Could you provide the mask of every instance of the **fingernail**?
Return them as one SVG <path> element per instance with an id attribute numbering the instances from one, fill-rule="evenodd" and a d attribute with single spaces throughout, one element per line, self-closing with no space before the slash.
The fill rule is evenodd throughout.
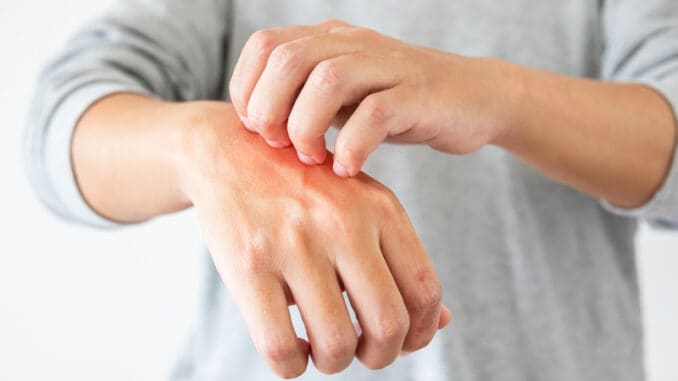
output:
<path id="1" fill-rule="evenodd" d="M 333 170 L 338 176 L 343 177 L 349 177 L 350 175 L 346 168 L 336 160 L 334 160 L 333 165 Z"/>
<path id="2" fill-rule="evenodd" d="M 401 350 L 399 355 L 400 357 L 404 357 L 410 354 L 411 352 L 406 351 L 402 350 Z"/>
<path id="3" fill-rule="evenodd" d="M 270 146 L 274 148 L 284 148 L 290 145 L 290 143 L 288 142 L 283 142 L 275 140 L 271 140 L 267 139 L 266 140 L 269 145 Z"/>
<path id="4" fill-rule="evenodd" d="M 310 156 L 298 151 L 297 154 L 298 157 L 301 162 L 307 165 L 314 166 L 319 164 L 317 161 Z"/>
<path id="5" fill-rule="evenodd" d="M 323 151 L 320 155 L 319 157 L 315 157 L 314 160 L 319 164 L 324 164 L 327 159 L 327 152 L 325 151 Z"/>
<path id="6" fill-rule="evenodd" d="M 247 117 L 245 117 L 241 116 L 240 118 L 245 128 L 251 132 L 256 132 L 256 130 L 252 127 L 251 123 Z"/>

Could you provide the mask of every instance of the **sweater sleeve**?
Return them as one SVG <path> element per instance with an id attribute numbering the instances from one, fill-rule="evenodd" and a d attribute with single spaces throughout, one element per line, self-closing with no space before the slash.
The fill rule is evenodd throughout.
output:
<path id="1" fill-rule="evenodd" d="M 604 0 L 602 8 L 602 23 L 604 43 L 604 53 L 602 59 L 602 79 L 646 84 L 662 94 L 673 110 L 675 117 L 678 104 L 678 1 L 672 0 Z M 602 200 L 603 207 L 616 214 L 645 219 L 656 227 L 678 229 L 678 160 L 673 159 L 669 170 L 661 186 L 650 201 L 640 207 L 632 209 L 618 208 Z"/>
<path id="2" fill-rule="evenodd" d="M 44 69 L 38 79 L 24 133 L 26 171 L 33 187 L 40 199 L 51 211 L 69 221 L 104 228 L 116 225 L 97 214 L 87 205 L 80 192 L 71 165 L 71 140 L 76 123 L 88 107 L 105 96 L 120 92 L 133 92 L 173 101 L 219 98 L 223 94 L 229 4 L 227 0 L 123 0 L 118 2 L 100 18 L 82 28 Z"/>

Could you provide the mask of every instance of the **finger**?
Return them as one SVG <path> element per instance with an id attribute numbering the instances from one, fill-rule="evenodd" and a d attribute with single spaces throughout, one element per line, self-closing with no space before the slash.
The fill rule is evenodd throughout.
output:
<path id="1" fill-rule="evenodd" d="M 245 123 L 246 127 L 250 128 L 250 124 L 247 118 L 247 104 L 256 83 L 264 69 L 269 56 L 275 47 L 282 43 L 307 35 L 319 32 L 315 26 L 291 26 L 287 27 L 261 30 L 252 34 L 246 43 L 235 66 L 230 82 L 229 87 L 231 102 L 238 113 Z"/>
<path id="2" fill-rule="evenodd" d="M 313 256 L 308 253 L 305 258 L 298 257 L 303 261 L 295 263 L 295 268 L 289 273 L 285 274 L 287 282 L 299 309 L 309 337 L 312 359 L 317 369 L 326 374 L 336 373 L 348 367 L 355 355 L 358 339 L 345 303 L 335 272 L 329 263 L 320 261 L 318 256 Z"/>
<path id="3" fill-rule="evenodd" d="M 287 125 L 288 132 L 291 140 L 301 158 L 305 156 L 313 158 L 315 162 L 324 161 L 325 149 L 324 135 L 335 117 L 343 107 L 355 104 L 372 92 L 378 91 L 392 87 L 398 83 L 398 71 L 394 67 L 394 63 L 383 57 L 365 53 L 356 53 L 335 57 L 318 63 L 308 77 L 292 108 Z"/>
<path id="4" fill-rule="evenodd" d="M 409 326 L 408 315 L 401 296 L 376 243 L 372 244 L 356 244 L 347 246 L 347 251 L 337 256 L 336 263 L 338 271 L 343 281 L 351 303 L 356 314 L 362 333 L 360 337 L 356 355 L 363 364 L 370 369 L 380 369 L 390 364 L 397 358 Z"/>
<path id="5" fill-rule="evenodd" d="M 444 305 L 442 305 L 441 310 L 438 327 L 439 330 L 445 328 L 450 323 L 452 319 L 452 315 L 450 310 Z"/>
<path id="6" fill-rule="evenodd" d="M 440 315 L 438 326 L 438 330 L 445 328 L 450 322 L 452 318 L 450 310 L 446 307 L 447 306 L 442 305 Z M 401 357 L 404 356 L 408 355 L 412 352 L 404 350 L 401 350 L 400 355 Z"/>
<path id="7" fill-rule="evenodd" d="M 256 349 L 275 373 L 284 378 L 292 378 L 301 375 L 305 370 L 307 365 L 309 352 L 308 343 L 297 337 L 292 324 L 284 291 L 280 280 L 276 276 L 250 276 L 235 283 L 242 285 L 233 293 L 243 314 Z"/>
<path id="8" fill-rule="evenodd" d="M 322 23 L 311 25 L 292 26 L 262 30 L 253 33 L 245 44 L 237 62 L 230 82 L 229 89 L 231 100 L 237 112 L 243 120 L 244 124 L 249 125 L 247 118 L 247 104 L 256 83 L 266 65 L 267 60 L 274 48 L 282 43 L 313 34 L 324 33 L 343 24 L 337 21 L 329 20 Z"/>
<path id="9" fill-rule="evenodd" d="M 385 259 L 398 287 L 408 311 L 410 319 L 410 326 L 402 348 L 406 351 L 414 351 L 424 347 L 431 341 L 438 328 L 449 323 L 449 309 L 441 310 L 442 290 L 434 269 L 402 206 L 397 206 L 391 216 L 386 216 L 384 220 L 393 221 L 399 221 L 400 223 L 385 223 L 382 228 L 381 246 Z"/>
<path id="10" fill-rule="evenodd" d="M 274 48 L 269 57 L 264 70 L 258 79 L 247 105 L 247 115 L 254 128 L 268 141 L 275 143 L 288 138 L 285 123 L 289 116 L 297 94 L 313 69 L 320 62 L 339 56 L 364 49 L 364 44 L 359 40 L 342 33 L 326 33 L 307 36 L 283 43 Z M 310 164 L 319 164 L 313 160 Z"/>
<path id="11" fill-rule="evenodd" d="M 342 177 L 349 177 L 358 174 L 368 156 L 372 152 L 390 135 L 396 135 L 411 128 L 415 123 L 417 115 L 410 110 L 411 105 L 408 101 L 410 94 L 405 86 L 396 86 L 396 87 L 372 94 L 364 98 L 354 113 L 345 124 L 337 137 L 335 144 L 335 152 L 333 169 L 336 174 Z"/>
<path id="12" fill-rule="evenodd" d="M 357 104 L 355 105 L 345 106 L 340 109 L 332 120 L 331 125 L 336 128 L 341 129 L 345 124 L 353 113 L 354 113 L 357 108 Z"/>

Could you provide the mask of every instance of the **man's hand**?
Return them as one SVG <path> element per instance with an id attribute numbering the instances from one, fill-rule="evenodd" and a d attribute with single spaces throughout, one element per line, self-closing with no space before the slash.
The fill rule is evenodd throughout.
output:
<path id="1" fill-rule="evenodd" d="M 327 374 L 345 369 L 356 355 L 368 368 L 381 368 L 392 362 L 402 350 L 413 351 L 426 345 L 438 329 L 450 321 L 449 311 L 441 307 L 441 289 L 434 270 L 401 205 L 388 189 L 362 173 L 349 181 L 336 177 L 329 166 L 308 167 L 298 162 L 293 149 L 275 150 L 266 145 L 260 137 L 245 131 L 231 105 L 221 102 L 168 103 L 130 94 L 119 94 L 102 100 L 87 111 L 77 127 L 73 147 L 74 163 L 79 185 L 90 205 L 103 215 L 121 221 L 137 221 L 194 205 L 215 265 L 244 315 L 256 347 L 276 373 L 285 377 L 297 376 L 304 371 L 309 353 L 318 368 Z M 296 303 L 305 323 L 310 343 L 296 338 L 287 308 L 290 303 Z M 342 290 L 346 291 L 355 310 L 361 334 L 357 333 L 342 296 Z"/>
<path id="2" fill-rule="evenodd" d="M 343 177 L 357 175 L 367 157 L 383 140 L 405 143 L 422 143 L 449 153 L 468 153 L 491 142 L 502 134 L 506 124 L 505 111 L 511 107 L 511 99 L 487 96 L 491 94 L 507 94 L 498 91 L 509 71 L 487 59 L 472 59 L 408 44 L 382 35 L 372 30 L 349 25 L 340 21 L 330 20 L 316 25 L 288 27 L 255 32 L 244 47 L 230 83 L 231 100 L 247 128 L 261 134 L 272 147 L 284 147 L 293 144 L 301 161 L 309 165 L 325 163 L 326 157 L 324 134 L 331 124 L 343 125 L 335 145 L 334 172 Z"/>
<path id="3" fill-rule="evenodd" d="M 306 167 L 299 163 L 292 149 L 275 150 L 267 146 L 258 136 L 244 131 L 236 114 L 228 104 L 204 104 L 205 112 L 199 115 L 181 138 L 181 185 L 198 212 L 203 232 L 217 269 L 243 312 L 256 348 L 280 376 L 297 376 L 304 370 L 309 349 L 308 343 L 297 338 L 290 322 L 288 303 L 297 303 L 310 338 L 310 352 L 316 366 L 325 373 L 336 373 L 349 365 L 355 354 L 370 369 L 382 368 L 394 361 L 401 350 L 412 351 L 427 345 L 441 323 L 441 290 L 433 268 L 403 208 L 389 190 L 363 173 L 347 181 L 336 177 L 328 166 Z M 344 287 L 357 314 L 362 335 L 358 336 L 349 316 L 342 294 Z"/>
<path id="4" fill-rule="evenodd" d="M 405 143 L 421 143 L 446 153 L 465 154 L 491 143 L 503 148 L 547 175 L 574 188 L 622 207 L 633 208 L 648 202 L 662 183 L 668 171 L 675 148 L 676 127 L 672 108 L 656 90 L 644 84 L 606 82 L 565 76 L 525 67 L 496 59 L 464 57 L 451 53 L 411 45 L 340 21 L 331 20 L 316 25 L 287 27 L 256 32 L 245 45 L 230 84 L 232 101 L 246 126 L 264 136 L 272 147 L 283 147 L 292 142 L 301 161 L 310 165 L 325 162 L 324 133 L 331 124 L 343 125 L 335 143 L 334 172 L 343 177 L 356 175 L 371 152 L 384 140 Z"/>

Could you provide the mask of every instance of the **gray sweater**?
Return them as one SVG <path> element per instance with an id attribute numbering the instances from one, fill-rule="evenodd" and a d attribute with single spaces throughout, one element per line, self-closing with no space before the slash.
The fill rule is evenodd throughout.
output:
<path id="1" fill-rule="evenodd" d="M 454 311 L 453 324 L 438 335 L 430 346 L 379 372 L 368 371 L 357 362 L 333 380 L 482 380 L 619 381 L 643 379 L 642 331 L 634 257 L 634 238 L 638 218 L 664 228 L 678 227 L 678 164 L 674 164 L 663 186 L 649 203 L 635 210 L 619 210 L 549 179 L 499 149 L 488 147 L 467 156 L 443 155 L 427 148 L 383 145 L 370 159 L 365 170 L 394 190 L 404 204 L 442 280 L 445 303 Z M 571 75 L 648 84 L 661 91 L 673 105 L 678 105 L 678 2 L 674 0 L 422 0 L 418 1 L 348 0 L 227 1 L 223 0 L 122 0 L 102 18 L 84 27 L 41 74 L 26 133 L 28 173 L 39 196 L 49 208 L 70 221 L 97 227 L 116 226 L 95 214 L 82 199 L 74 179 L 69 156 L 72 131 L 81 113 L 101 96 L 120 91 L 134 91 L 169 100 L 227 99 L 227 84 L 233 65 L 247 37 L 259 28 L 315 22 L 331 17 L 372 28 L 406 41 L 471 56 L 493 56 L 526 65 Z M 172 377 L 177 380 L 261 380 L 273 378 L 254 351 L 240 315 L 205 255 L 203 315 Z M 324 378 L 311 367 L 303 380 Z"/>

